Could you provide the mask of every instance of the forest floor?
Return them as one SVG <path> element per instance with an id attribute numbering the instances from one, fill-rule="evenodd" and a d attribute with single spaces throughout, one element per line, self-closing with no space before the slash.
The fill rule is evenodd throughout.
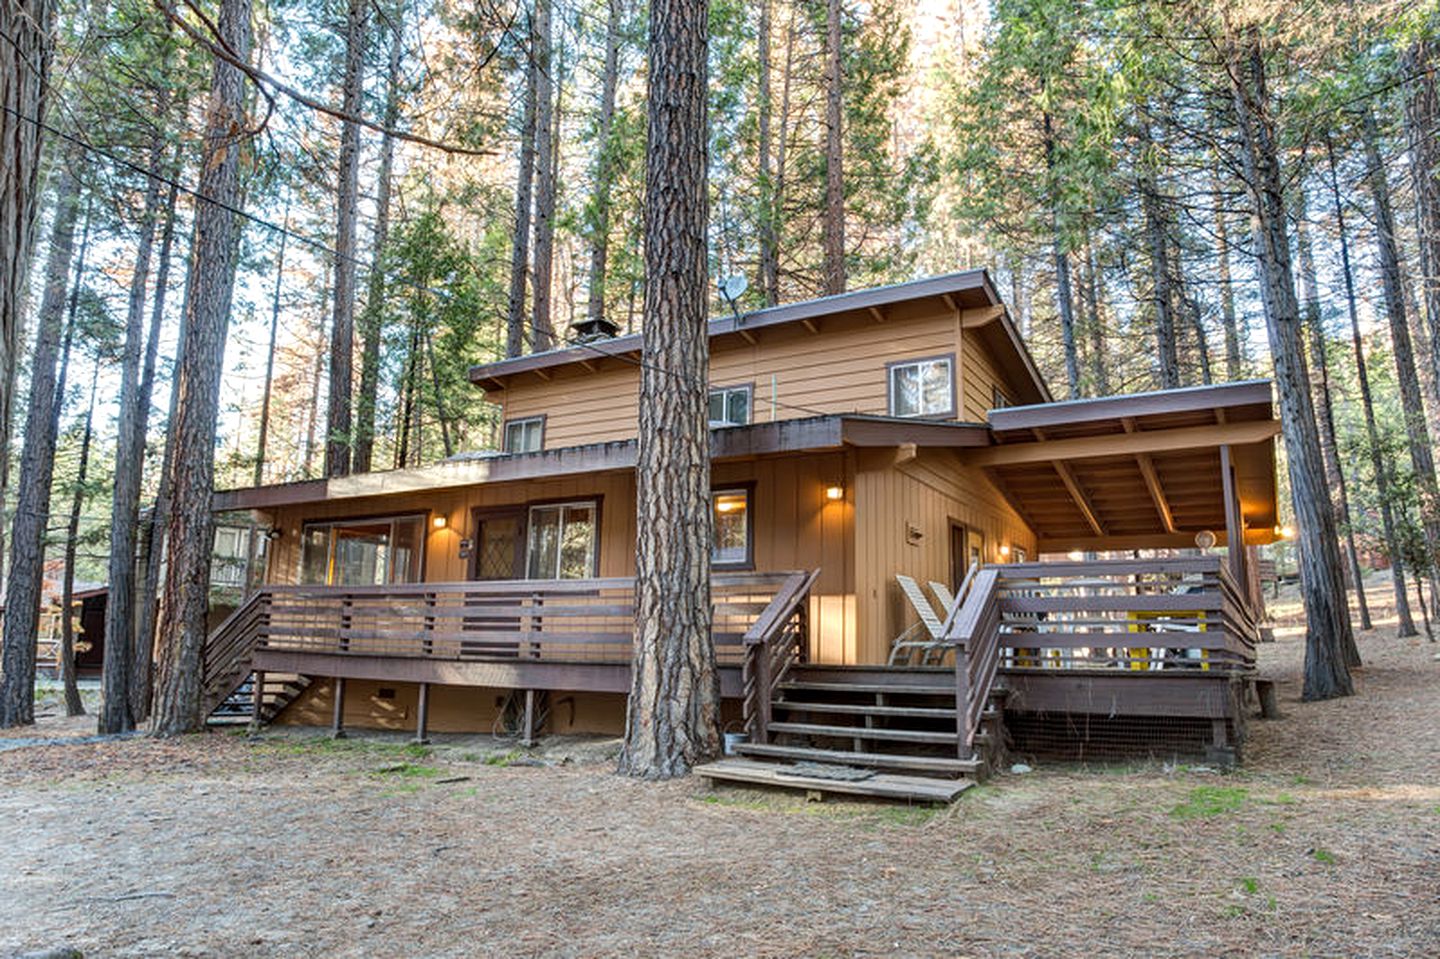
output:
<path id="1" fill-rule="evenodd" d="M 1393 638 L 1393 621 L 1360 638 L 1366 663 L 1353 698 L 1317 704 L 1299 702 L 1302 649 L 1293 597 L 1278 608 L 1291 625 L 1262 650 L 1262 671 L 1279 682 L 1284 719 L 1252 722 L 1243 769 L 1225 774 L 1196 766 L 1039 766 L 1030 774 L 1000 776 L 943 809 L 805 800 L 788 794 L 711 788 L 698 779 L 654 785 L 613 776 L 608 744 L 555 744 L 536 760 L 467 740 L 420 749 L 378 739 L 223 735 L 32 746 L 0 753 L 0 955 L 70 944 L 90 956 L 473 956 L 477 955 L 878 956 L 1440 956 L 1440 665 L 1434 644 Z M 82 736 L 92 725 L 46 719 L 37 734 Z M 1383 607 L 1386 583 L 1377 577 L 1371 593 Z"/>

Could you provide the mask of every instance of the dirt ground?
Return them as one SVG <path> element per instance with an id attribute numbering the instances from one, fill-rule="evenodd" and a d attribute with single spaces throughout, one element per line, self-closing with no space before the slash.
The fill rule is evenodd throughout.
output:
<path id="1" fill-rule="evenodd" d="M 1263 650 L 1262 671 L 1280 681 L 1284 719 L 1252 723 L 1244 767 L 1226 774 L 1195 766 L 1049 767 L 998 777 L 943 810 L 801 799 L 689 781 L 650 785 L 613 776 L 605 744 L 556 744 L 536 759 L 471 739 L 415 750 L 395 741 L 278 736 L 254 742 L 235 735 L 11 748 L 0 752 L 0 955 L 71 944 L 89 956 L 1371 956 L 1440 956 L 1440 668 L 1435 645 L 1395 638 L 1385 622 L 1360 640 L 1366 663 L 1354 698 L 1319 704 L 1299 703 L 1302 644 L 1293 628 Z M 34 733 L 78 736 L 94 727 L 46 719 Z"/>

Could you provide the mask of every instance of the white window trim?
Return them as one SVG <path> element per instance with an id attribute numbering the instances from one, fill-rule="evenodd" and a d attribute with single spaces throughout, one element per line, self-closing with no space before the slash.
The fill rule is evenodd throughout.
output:
<path id="1" fill-rule="evenodd" d="M 754 420 L 754 384 L 747 383 L 724 386 L 716 386 L 710 387 L 707 396 L 707 413 L 709 400 L 719 393 L 727 399 L 730 393 L 743 392 L 747 399 L 747 422 L 738 424 L 728 420 L 708 420 L 709 428 L 724 428 L 750 425 Z M 722 408 L 728 407 L 728 402 L 722 402 Z"/>
<path id="2" fill-rule="evenodd" d="M 941 418 L 957 416 L 957 394 L 955 370 L 955 358 L 953 354 L 948 354 L 895 361 L 888 364 L 886 370 L 887 404 L 888 415 L 905 418 Z M 921 368 L 933 364 L 944 364 L 948 371 L 949 391 L 949 402 L 947 408 L 939 410 L 923 410 L 913 413 L 900 413 L 896 411 L 896 376 L 899 371 L 911 368 Z"/>
<path id="3" fill-rule="evenodd" d="M 543 450 L 546 417 L 542 414 L 538 415 L 505 420 L 502 427 L 502 451 L 511 454 L 521 454 Z M 512 427 L 521 430 L 533 424 L 538 425 L 538 436 L 536 445 L 533 450 L 513 450 L 510 446 L 510 439 Z"/>

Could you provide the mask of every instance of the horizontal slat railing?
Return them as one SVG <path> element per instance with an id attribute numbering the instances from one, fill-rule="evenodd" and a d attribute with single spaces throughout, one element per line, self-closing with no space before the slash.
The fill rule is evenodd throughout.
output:
<path id="1" fill-rule="evenodd" d="M 818 570 L 790 574 L 776 590 L 770 602 L 749 628 L 743 638 L 745 653 L 742 672 L 742 705 L 744 726 L 754 742 L 769 743 L 773 698 L 792 666 L 803 659 L 808 641 L 808 605 L 809 593 L 819 574 Z"/>
<path id="2" fill-rule="evenodd" d="M 634 583 L 631 578 L 600 578 L 583 580 L 429 583 L 357 588 L 278 586 L 265 588 L 266 616 L 256 640 L 264 649 L 332 655 L 497 660 L 519 659 L 573 662 L 629 663 L 633 641 Z M 739 664 L 745 656 L 744 642 L 792 574 L 769 574 L 718 574 L 711 580 L 717 657 L 722 663 Z"/>
<path id="3" fill-rule="evenodd" d="M 1005 636 L 1007 669 L 1093 669 L 1243 671 L 1253 668 L 1257 633 L 1253 614 L 1219 557 L 1195 557 L 1176 559 L 1012 564 L 1001 567 L 1000 631 Z"/>

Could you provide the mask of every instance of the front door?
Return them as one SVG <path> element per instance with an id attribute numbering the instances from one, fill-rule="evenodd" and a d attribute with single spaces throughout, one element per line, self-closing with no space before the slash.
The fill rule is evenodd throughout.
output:
<path id="1" fill-rule="evenodd" d="M 952 589 L 958 592 L 970 568 L 984 563 L 984 534 L 952 519 L 949 530 L 949 547 L 951 571 Z"/>
<path id="2" fill-rule="evenodd" d="M 525 577 L 526 511 L 522 509 L 476 510 L 475 517 L 474 558 L 470 578 L 478 580 L 500 580 L 521 579 Z"/>

